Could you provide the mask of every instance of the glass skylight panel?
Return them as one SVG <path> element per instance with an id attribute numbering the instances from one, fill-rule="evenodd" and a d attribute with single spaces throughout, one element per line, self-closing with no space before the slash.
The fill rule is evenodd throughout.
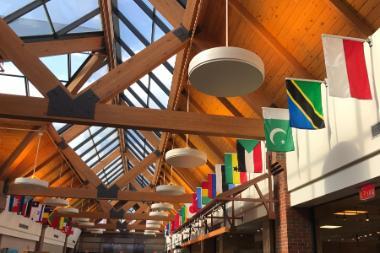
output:
<path id="1" fill-rule="evenodd" d="M 99 69 L 91 75 L 89 79 L 88 79 L 79 91 L 79 92 L 86 88 L 91 84 L 103 76 L 108 72 L 108 68 L 107 65 L 105 65 Z"/>
<path id="2" fill-rule="evenodd" d="M 101 17 L 99 14 L 95 16 L 82 24 L 76 28 L 69 32 L 69 34 L 80 33 L 95 32 L 102 31 L 102 26 Z"/>
<path id="3" fill-rule="evenodd" d="M 160 65 L 154 69 L 153 69 L 152 73 L 157 77 L 158 77 L 160 81 L 164 84 L 167 89 L 170 89 L 172 81 L 172 73 L 165 67 L 162 64 Z"/>
<path id="4" fill-rule="evenodd" d="M 11 28 L 15 31 L 18 36 L 28 36 L 45 35 L 49 35 L 53 34 L 49 21 L 43 6 L 41 6 L 27 13 L 9 24 Z"/>
<path id="5" fill-rule="evenodd" d="M 0 93 L 4 94 L 15 95 L 21 95 L 25 96 L 26 94 L 26 85 L 25 78 L 21 77 L 1 74 L 0 77 Z"/>
<path id="6" fill-rule="evenodd" d="M 71 57 L 70 68 L 71 66 L 70 73 L 71 71 L 71 76 L 75 75 L 74 74 L 87 59 L 89 56 L 90 58 L 90 54 L 84 53 L 73 53 L 69 56 Z"/>
<path id="7" fill-rule="evenodd" d="M 88 13 L 99 7 L 98 0 L 83 0 L 79 1 L 75 0 L 64 0 L 66 1 L 58 0 L 49 0 L 46 4 L 48 10 L 54 27 L 55 31 L 57 31 L 79 19 Z"/>
<path id="8" fill-rule="evenodd" d="M 69 80 L 68 71 L 68 59 L 67 55 L 57 55 L 53 56 L 41 57 L 40 59 L 58 79 L 63 81 L 67 81 Z"/>
<path id="9" fill-rule="evenodd" d="M 25 6 L 33 1 L 34 0 L 0 0 L 0 17 L 8 16 L 10 14 Z"/>
<path id="10" fill-rule="evenodd" d="M 42 98 L 43 96 L 33 84 L 29 81 L 28 80 L 28 84 L 29 96 L 34 97 L 38 97 Z"/>
<path id="11" fill-rule="evenodd" d="M 134 54 L 138 53 L 146 47 L 126 25 L 120 20 L 119 21 L 119 33 L 120 38 L 125 44 L 129 49 L 133 51 Z"/>

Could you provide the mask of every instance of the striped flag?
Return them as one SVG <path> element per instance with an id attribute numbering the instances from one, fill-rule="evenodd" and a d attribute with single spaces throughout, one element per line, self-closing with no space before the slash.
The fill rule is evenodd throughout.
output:
<path id="1" fill-rule="evenodd" d="M 243 184 L 247 182 L 247 172 L 239 172 L 240 174 L 240 183 Z"/>
<path id="2" fill-rule="evenodd" d="M 216 183 L 216 195 L 218 195 L 222 193 L 223 191 L 223 183 L 222 166 L 224 165 L 220 164 L 216 164 L 215 167 Z"/>
<path id="3" fill-rule="evenodd" d="M 203 183 L 202 181 L 202 204 L 204 205 L 208 204 L 211 200 L 208 196 L 208 182 L 204 181 Z"/>
<path id="4" fill-rule="evenodd" d="M 238 171 L 233 171 L 233 184 L 238 185 L 240 184 L 240 172 Z"/>
<path id="5" fill-rule="evenodd" d="M 202 187 L 196 187 L 197 203 L 197 208 L 200 209 L 202 208 L 202 202 L 203 204 L 202 197 Z"/>
<path id="6" fill-rule="evenodd" d="M 237 154 L 235 153 L 226 153 L 224 156 L 225 172 L 226 178 L 226 182 L 229 183 L 234 183 L 233 178 L 233 172 L 236 170 L 238 170 L 238 163 Z"/>
<path id="7" fill-rule="evenodd" d="M 194 214 L 195 213 L 198 211 L 197 200 L 197 194 L 196 192 L 192 194 L 192 203 L 189 208 L 189 210 L 190 214 Z"/>
<path id="8" fill-rule="evenodd" d="M 263 168 L 262 153 L 261 141 L 253 140 L 238 139 L 236 143 L 238 163 L 239 165 L 239 171 L 243 172 L 254 173 L 262 173 Z"/>
<path id="9" fill-rule="evenodd" d="M 42 221 L 43 211 L 45 206 L 39 203 L 40 202 L 33 201 L 31 205 L 30 215 L 29 216 L 31 219 L 32 220 L 36 222 L 40 222 Z"/>
<path id="10" fill-rule="evenodd" d="M 351 97 L 359 99 L 372 99 L 370 86 L 364 51 L 364 40 L 353 38 L 328 35 L 322 35 L 323 48 L 329 89 L 329 95 L 336 97 Z"/>
<path id="11" fill-rule="evenodd" d="M 214 199 L 216 196 L 216 174 L 208 174 L 208 197 Z"/>

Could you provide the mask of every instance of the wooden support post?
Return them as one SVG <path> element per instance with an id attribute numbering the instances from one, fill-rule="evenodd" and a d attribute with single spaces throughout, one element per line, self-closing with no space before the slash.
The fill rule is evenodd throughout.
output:
<path id="1" fill-rule="evenodd" d="M 42 252 L 44 241 L 46 229 L 47 229 L 48 225 L 44 224 L 43 223 L 41 230 L 41 232 L 39 240 L 37 243 L 36 247 L 36 251 L 38 252 Z"/>
<path id="2" fill-rule="evenodd" d="M 69 235 L 66 234 L 65 237 L 65 239 L 62 253 L 66 253 L 67 248 L 67 244 Z"/>

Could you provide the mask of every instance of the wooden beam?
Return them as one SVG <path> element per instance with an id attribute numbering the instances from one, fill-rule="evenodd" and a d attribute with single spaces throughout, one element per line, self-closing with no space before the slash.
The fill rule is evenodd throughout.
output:
<path id="1" fill-rule="evenodd" d="M 360 33 L 365 39 L 376 31 L 376 29 L 369 24 L 363 17 L 345 1 L 339 0 L 326 0 L 331 7 L 336 10 L 338 14 L 342 17 L 354 27 L 356 32 Z"/>
<path id="2" fill-rule="evenodd" d="M 113 69 L 107 74 L 95 82 L 79 94 L 81 94 L 90 89 L 100 98 L 100 102 L 106 102 L 122 91 L 127 88 L 150 71 L 175 54 L 183 48 L 188 40 L 188 36 L 186 35 L 180 39 L 178 36 L 179 33 L 187 33 L 182 29 L 177 27 L 177 29 L 168 33 L 158 40 L 151 44 L 131 58 Z"/>
<path id="3" fill-rule="evenodd" d="M 140 130 L 139 132 L 143 135 L 154 148 L 157 148 L 159 144 L 159 138 L 151 131 L 146 131 Z"/>
<path id="4" fill-rule="evenodd" d="M 152 220 L 165 221 L 169 221 L 173 220 L 174 216 L 172 215 L 171 215 L 167 217 L 149 216 L 149 214 L 143 213 L 125 213 L 123 216 L 124 219 L 131 220 Z M 111 219 L 111 217 L 109 213 L 101 212 L 80 212 L 82 213 L 74 214 L 63 214 L 60 216 L 64 217 L 79 218 L 102 219 Z"/>
<path id="5" fill-rule="evenodd" d="M 136 165 L 135 165 L 133 169 L 130 170 L 117 180 L 115 184 L 121 189 L 125 187 L 126 187 L 126 185 L 133 180 L 144 170 L 151 164 L 153 163 L 161 156 L 159 152 L 155 151 L 150 154 L 146 157 L 140 162 Z"/>
<path id="6" fill-rule="evenodd" d="M 263 139 L 264 135 L 263 123 L 261 119 L 252 119 L 237 117 L 210 115 L 206 115 L 193 112 L 165 111 L 143 108 L 135 108 L 115 105 L 97 104 L 94 119 L 86 119 L 47 115 L 48 99 L 39 98 L 25 97 L 10 95 L 0 95 L 0 117 L 4 118 L 27 119 L 37 120 L 51 122 L 64 122 L 68 123 L 94 125 L 127 128 L 150 130 L 158 130 L 176 133 L 187 133 L 201 135 L 220 136 L 242 138 Z"/>
<path id="7" fill-rule="evenodd" d="M 77 94 L 82 87 L 85 83 L 90 77 L 93 73 L 103 66 L 105 59 L 106 58 L 104 54 L 100 53 L 95 53 L 91 55 L 89 59 L 78 73 L 74 76 L 72 81 L 70 81 L 67 87 L 68 90 L 73 94 Z"/>
<path id="8" fill-rule="evenodd" d="M 52 88 L 60 87 L 66 92 L 69 97 L 71 97 L 71 95 L 65 87 L 55 76 L 40 60 L 36 55 L 25 47 L 23 42 L 16 34 L 7 24 L 3 19 L 0 19 L 0 54 L 1 58 L 6 58 L 11 60 L 17 67 L 35 86 L 46 98 L 48 93 Z"/>
<path id="9" fill-rule="evenodd" d="M 181 24 L 184 13 L 184 9 L 177 1 L 169 0 L 149 0 L 158 11 L 175 27 L 179 26 Z"/>
<path id="10" fill-rule="evenodd" d="M 110 200 L 115 198 L 109 197 L 98 197 L 97 190 L 94 188 L 90 189 L 78 188 L 70 188 L 52 187 L 46 188 L 35 186 L 24 185 L 10 184 L 6 190 L 5 194 L 12 195 L 21 195 L 30 196 L 49 197 L 72 198 L 86 199 L 105 200 Z M 118 191 L 116 199 L 119 200 L 131 201 L 150 202 L 159 202 L 182 203 L 192 203 L 192 194 L 185 194 L 173 196 L 154 192 L 140 192 L 122 191 Z"/>
<path id="11" fill-rule="evenodd" d="M 280 55 L 291 64 L 296 71 L 297 75 L 300 75 L 300 77 L 309 78 L 314 78 L 309 72 L 279 41 L 259 22 L 240 2 L 235 0 L 229 0 L 229 4 L 232 8 L 234 10 L 247 22 L 255 33 L 260 34 L 263 39 Z"/>
<path id="12" fill-rule="evenodd" d="M 35 56 L 40 57 L 56 55 L 72 53 L 78 53 L 88 51 L 96 52 L 97 51 L 103 50 L 104 46 L 103 39 L 103 35 L 92 35 L 87 37 L 81 38 L 69 38 L 49 40 L 44 41 L 32 42 L 28 42 L 24 43 L 24 48 L 35 55 Z M 10 57 L 4 56 L 3 60 L 10 60 Z"/>
<path id="13" fill-rule="evenodd" d="M 104 38 L 107 55 L 108 59 L 109 69 L 113 69 L 116 65 L 116 57 L 114 43 L 115 43 L 114 36 L 113 24 L 112 15 L 113 17 L 112 10 L 112 5 L 111 0 L 99 0 L 100 11 L 102 23 L 104 34 Z"/>
<path id="14" fill-rule="evenodd" d="M 118 225 L 116 224 L 109 223 L 107 224 L 97 224 L 94 226 L 85 226 L 81 225 L 77 227 L 84 229 L 87 228 L 100 228 L 110 230 L 114 230 L 118 229 Z M 138 225 L 132 224 L 130 225 L 125 225 L 125 229 L 128 230 L 136 230 L 143 231 L 147 229 L 145 225 Z M 163 228 L 159 228 L 161 229 L 154 229 L 156 230 L 163 231 Z"/>

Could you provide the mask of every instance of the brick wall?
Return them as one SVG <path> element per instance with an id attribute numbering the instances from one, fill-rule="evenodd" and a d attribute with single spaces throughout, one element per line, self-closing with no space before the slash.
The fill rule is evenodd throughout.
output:
<path id="1" fill-rule="evenodd" d="M 279 201 L 275 204 L 276 212 L 276 220 L 275 224 L 276 242 L 276 252 L 281 253 L 306 253 L 313 252 L 313 232 L 311 213 L 309 209 L 301 208 L 296 208 L 290 207 L 290 197 L 287 188 L 286 163 L 284 154 L 273 154 L 272 162 L 279 162 L 284 169 L 285 170 L 276 176 L 275 175 L 274 186 L 274 191 L 275 199 Z"/>

